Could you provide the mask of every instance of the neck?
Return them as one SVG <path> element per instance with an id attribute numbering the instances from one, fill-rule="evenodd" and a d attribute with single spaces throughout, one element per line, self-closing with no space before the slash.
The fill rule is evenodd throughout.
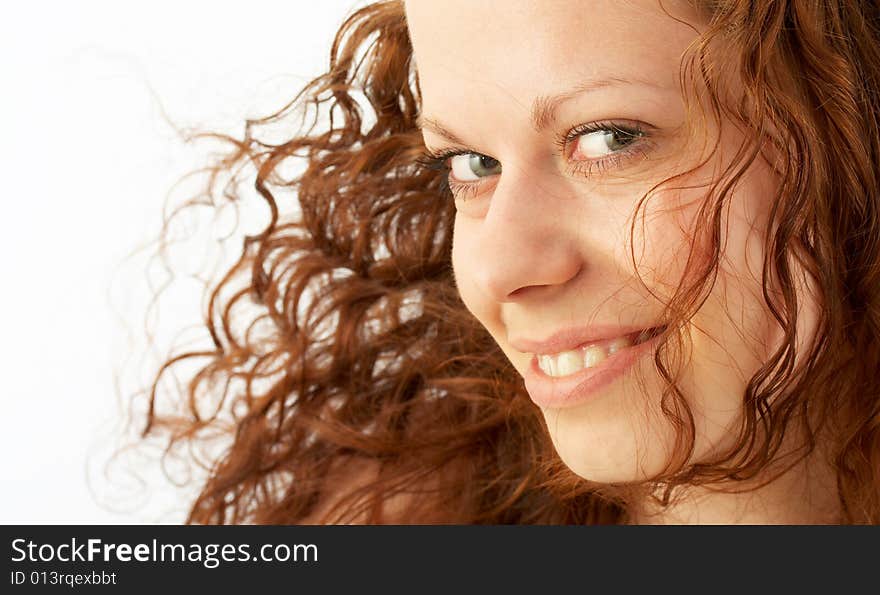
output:
<path id="1" fill-rule="evenodd" d="M 634 524 L 836 524 L 840 522 L 840 512 L 834 473 L 829 465 L 821 464 L 819 455 L 809 455 L 770 482 L 766 481 L 769 473 L 754 481 L 729 483 L 719 485 L 684 487 L 668 506 L 662 507 L 649 498 L 637 506 L 633 518 Z"/>

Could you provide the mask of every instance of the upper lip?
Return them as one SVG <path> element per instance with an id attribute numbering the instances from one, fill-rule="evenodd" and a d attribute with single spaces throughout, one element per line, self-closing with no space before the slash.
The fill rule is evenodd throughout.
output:
<path id="1" fill-rule="evenodd" d="M 545 339 L 541 340 L 534 340 L 520 337 L 509 341 L 512 346 L 521 352 L 537 354 L 552 354 L 574 349 L 584 344 L 595 343 L 628 335 L 649 329 L 655 328 L 660 325 L 636 326 L 602 325 L 593 325 L 584 327 L 574 327 L 558 330 Z"/>

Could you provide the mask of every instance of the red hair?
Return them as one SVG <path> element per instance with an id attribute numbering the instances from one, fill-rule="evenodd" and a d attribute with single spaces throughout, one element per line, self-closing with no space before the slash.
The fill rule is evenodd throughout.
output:
<path id="1" fill-rule="evenodd" d="M 229 172 L 234 189 L 247 164 L 257 170 L 253 185 L 269 207 L 270 218 L 262 233 L 246 238 L 239 260 L 210 288 L 206 324 L 213 343 L 209 348 L 170 355 L 153 382 L 145 434 L 165 436 L 170 448 L 226 433 L 231 445 L 209 465 L 209 475 L 188 517 L 194 523 L 403 522 L 506 523 L 626 523 L 638 487 L 596 485 L 573 475 L 555 453 L 539 410 L 531 403 L 516 372 L 486 330 L 469 314 L 457 294 L 450 261 L 453 208 L 437 172 L 420 167 L 419 91 L 403 9 L 397 0 L 362 7 L 344 22 L 333 43 L 329 68 L 279 112 L 249 124 L 243 139 L 224 137 L 232 151 L 213 166 L 205 195 L 213 200 L 217 179 Z M 710 102 L 707 117 L 732 119 L 750 133 L 738 157 L 707 194 L 697 227 L 711 257 L 693 264 L 668 307 L 671 328 L 679 328 L 701 305 L 719 267 L 723 208 L 735 183 L 769 141 L 777 154 L 780 183 L 765 240 L 764 297 L 786 335 L 782 345 L 751 379 L 743 396 L 742 429 L 734 446 L 713 460 L 684 466 L 693 448 L 694 422 L 663 348 L 657 351 L 656 367 L 668 384 L 663 409 L 680 430 L 676 456 L 655 483 L 665 487 L 666 501 L 676 486 L 754 478 L 778 455 L 783 436 L 797 424 L 805 438 L 799 456 L 815 451 L 819 432 L 828 434 L 844 523 L 880 523 L 880 107 L 880 7 L 874 2 L 782 0 L 770 3 L 719 1 L 705 3 L 711 25 L 684 56 L 681 81 L 691 97 L 703 92 Z M 819 331 L 805 353 L 798 353 L 795 332 L 801 296 L 794 290 L 800 266 L 821 292 Z M 184 361 L 199 362 L 175 407 L 164 411 L 156 404 L 161 377 Z M 259 130 L 299 113 L 312 122 L 279 144 L 259 141 Z M 742 96 L 733 104 L 723 76 L 735 72 Z M 278 197 L 294 195 L 297 203 L 281 209 Z M 286 173 L 294 163 L 305 164 L 300 174 Z"/>

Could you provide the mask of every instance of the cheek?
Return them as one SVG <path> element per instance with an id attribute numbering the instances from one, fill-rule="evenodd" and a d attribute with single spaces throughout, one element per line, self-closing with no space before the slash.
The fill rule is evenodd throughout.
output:
<path id="1" fill-rule="evenodd" d="M 708 281 L 707 290 L 714 294 L 731 292 L 749 294 L 733 300 L 734 309 L 739 308 L 746 302 L 762 301 L 760 282 L 764 250 L 763 246 L 768 214 L 774 191 L 776 180 L 763 165 L 756 162 L 721 207 L 720 223 L 717 227 L 714 222 L 715 196 L 707 196 L 711 186 L 718 183 L 712 172 L 719 167 L 713 162 L 678 180 L 674 188 L 661 188 L 650 196 L 644 212 L 636 222 L 636 230 L 644 229 L 646 233 L 634 237 L 634 253 L 644 255 L 641 262 L 637 259 L 638 271 L 652 290 L 662 289 L 664 298 L 670 298 L 677 293 L 684 294 Z M 712 285 L 715 250 L 719 253 L 717 287 Z"/>
<path id="2" fill-rule="evenodd" d="M 684 190 L 676 189 L 660 189 L 651 194 L 644 210 L 637 214 L 632 244 L 635 263 L 631 262 L 631 256 L 627 251 L 625 255 L 630 268 L 634 264 L 641 279 L 658 300 L 657 305 L 662 310 L 662 304 L 672 298 L 686 280 L 685 275 L 693 272 L 695 267 L 708 258 L 708 252 L 693 246 L 695 235 L 695 222 L 704 194 L 701 189 Z"/>
<path id="3" fill-rule="evenodd" d="M 769 207 L 775 194 L 775 178 L 756 162 L 728 200 L 721 239 L 721 251 L 717 278 L 708 306 L 716 310 L 717 321 L 713 325 L 720 339 L 729 347 L 737 351 L 730 364 L 739 368 L 750 377 L 749 371 L 756 370 L 760 361 L 766 360 L 774 342 L 778 327 L 764 298 L 762 283 L 763 264 L 765 257 L 765 237 L 768 225 Z M 771 283 L 768 291 L 774 291 Z"/>
<path id="4" fill-rule="evenodd" d="M 690 395 L 698 430 L 697 453 L 723 447 L 734 437 L 741 417 L 746 388 L 752 377 L 768 359 L 783 335 L 764 300 L 761 279 L 764 255 L 764 238 L 767 226 L 768 208 L 774 194 L 774 178 L 759 166 L 751 170 L 727 199 L 723 218 L 718 272 L 707 298 L 690 323 L 693 357 L 685 393 Z"/>

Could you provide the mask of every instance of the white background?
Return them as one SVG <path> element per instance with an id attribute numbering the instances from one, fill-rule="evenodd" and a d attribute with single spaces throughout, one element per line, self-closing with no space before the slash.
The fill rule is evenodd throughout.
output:
<path id="1" fill-rule="evenodd" d="M 126 357 L 127 336 L 120 319 L 136 326 L 145 290 L 134 281 L 118 282 L 121 262 L 140 244 L 156 238 L 167 191 L 180 176 L 204 162 L 203 155 L 184 143 L 162 114 L 177 126 L 240 134 L 245 118 L 267 115 L 292 98 L 305 81 L 324 70 L 334 32 L 352 9 L 365 3 L 354 0 L 120 2 L 116 1 L 18 2 L 0 21 L 0 169 L 2 175 L 0 330 L 2 334 L 0 401 L 0 523 L 84 523 L 181 522 L 188 501 L 160 479 L 145 483 L 108 472 L 104 463 L 122 419 L 123 395 L 117 395 L 113 374 Z M 178 311 L 163 310 L 164 321 L 189 320 L 199 307 L 199 295 L 185 292 Z M 140 261 L 131 261 L 127 275 L 136 280 Z M 122 303 L 117 316 L 111 306 L 114 300 Z"/>

